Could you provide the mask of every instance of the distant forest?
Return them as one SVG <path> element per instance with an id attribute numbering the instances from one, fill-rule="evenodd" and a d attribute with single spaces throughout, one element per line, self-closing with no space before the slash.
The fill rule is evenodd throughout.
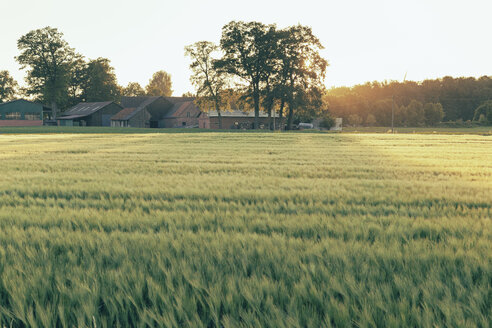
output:
<path id="1" fill-rule="evenodd" d="M 324 105 L 333 117 L 342 117 L 345 123 L 356 126 L 390 126 L 393 102 L 394 99 L 394 126 L 415 126 L 434 125 L 440 122 L 455 122 L 460 123 L 470 121 L 478 121 L 486 124 L 492 122 L 490 115 L 492 104 L 492 76 L 484 76 L 477 79 L 472 77 L 466 78 L 445 77 L 441 79 L 427 80 L 420 82 L 407 81 L 403 82 L 375 82 L 349 87 L 338 87 L 327 90 L 323 99 Z M 483 108 L 482 112 L 479 108 Z"/>

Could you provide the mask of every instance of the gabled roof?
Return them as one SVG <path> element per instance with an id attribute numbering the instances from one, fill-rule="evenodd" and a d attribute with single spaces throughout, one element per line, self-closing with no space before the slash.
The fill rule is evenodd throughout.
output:
<path id="1" fill-rule="evenodd" d="M 113 116 L 112 115 L 111 120 L 120 120 L 124 121 L 128 120 L 136 114 L 141 110 L 144 108 L 125 108 L 119 112 Z"/>
<path id="2" fill-rule="evenodd" d="M 75 118 L 88 116 L 109 105 L 113 103 L 114 102 L 108 101 L 106 102 L 89 102 L 91 103 L 82 102 L 76 105 L 63 113 L 63 117 L 72 116 Z M 62 119 L 62 117 L 59 118 Z"/>
<path id="3" fill-rule="evenodd" d="M 194 97 L 179 97 L 142 96 L 138 97 L 122 97 L 121 102 L 122 106 L 126 108 L 134 108 L 130 117 L 134 115 L 142 109 L 147 108 L 152 117 L 153 120 L 157 120 L 176 117 L 185 116 L 184 112 L 189 111 L 197 113 L 195 117 L 199 117 L 200 110 L 194 103 Z M 118 118 L 118 120 L 125 120 L 130 118 L 122 119 Z"/>
<path id="4" fill-rule="evenodd" d="M 185 116 L 185 112 L 193 112 L 196 114 L 192 117 L 198 117 L 200 113 L 200 112 L 199 108 L 195 105 L 193 101 L 186 101 L 182 102 L 179 102 L 175 103 L 171 109 L 165 114 L 164 118 L 183 117 Z"/>
<path id="5" fill-rule="evenodd" d="M 136 97 L 122 97 L 121 100 L 121 105 L 125 108 L 134 108 L 145 107 L 149 105 L 161 97 L 157 96 L 140 96 Z"/>
<path id="6" fill-rule="evenodd" d="M 164 97 L 165 99 L 174 104 L 185 102 L 195 101 L 195 97 Z"/>

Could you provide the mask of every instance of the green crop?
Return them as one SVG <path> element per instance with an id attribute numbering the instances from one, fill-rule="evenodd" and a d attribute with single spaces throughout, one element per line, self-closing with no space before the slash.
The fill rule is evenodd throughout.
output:
<path id="1" fill-rule="evenodd" d="M 492 317 L 492 137 L 473 135 L 236 133 L 0 135 L 0 327 L 386 327 L 490 327 Z"/>

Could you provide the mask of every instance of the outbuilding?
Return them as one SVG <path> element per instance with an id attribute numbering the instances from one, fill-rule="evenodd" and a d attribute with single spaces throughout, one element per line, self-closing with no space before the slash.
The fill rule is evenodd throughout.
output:
<path id="1" fill-rule="evenodd" d="M 66 111 L 59 117 L 57 118 L 59 126 L 111 126 L 111 118 L 123 109 L 122 106 L 110 101 L 106 102 L 89 102 L 91 103 L 82 102 Z"/>
<path id="2" fill-rule="evenodd" d="M 135 127 L 146 128 L 150 127 L 150 120 L 151 116 L 145 107 L 135 108 L 125 108 L 111 118 L 111 127 Z"/>
<path id="3" fill-rule="evenodd" d="M 51 109 L 41 104 L 22 99 L 20 99 L 0 104 L 0 126 L 39 126 L 43 125 L 43 119 L 49 120 L 51 116 Z"/>
<path id="4" fill-rule="evenodd" d="M 141 97 L 122 97 L 121 103 L 124 108 L 121 114 L 116 115 L 112 119 L 112 126 L 132 126 L 159 128 L 198 127 L 198 122 L 201 111 L 194 103 L 194 98 L 190 97 L 179 97 L 143 96 Z M 132 115 L 139 115 L 142 120 L 137 124 L 131 122 L 127 119 Z"/>

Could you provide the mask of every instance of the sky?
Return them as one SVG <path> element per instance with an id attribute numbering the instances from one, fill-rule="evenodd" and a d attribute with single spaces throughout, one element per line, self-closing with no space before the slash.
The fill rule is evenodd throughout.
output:
<path id="1" fill-rule="evenodd" d="M 154 72 L 164 70 L 171 74 L 174 94 L 178 96 L 194 89 L 190 82 L 189 58 L 184 56 L 184 46 L 203 40 L 219 43 L 222 26 L 233 20 L 258 21 L 268 24 L 276 24 L 280 28 L 298 24 L 310 26 L 325 48 L 320 54 L 329 61 L 326 78 L 326 86 L 351 86 L 369 81 L 402 80 L 406 74 L 406 80 L 420 81 L 431 78 L 492 75 L 492 49 L 490 19 L 492 0 L 354 0 L 336 1 L 308 0 L 284 1 L 254 0 L 243 1 L 225 0 L 132 0 L 42 0 L 0 0 L 0 70 L 8 70 L 22 85 L 25 75 L 13 57 L 19 54 L 16 41 L 29 31 L 48 26 L 59 28 L 70 46 L 87 58 L 93 59 L 103 57 L 110 59 L 120 85 L 126 86 L 130 82 L 138 82 L 145 87 Z"/>

